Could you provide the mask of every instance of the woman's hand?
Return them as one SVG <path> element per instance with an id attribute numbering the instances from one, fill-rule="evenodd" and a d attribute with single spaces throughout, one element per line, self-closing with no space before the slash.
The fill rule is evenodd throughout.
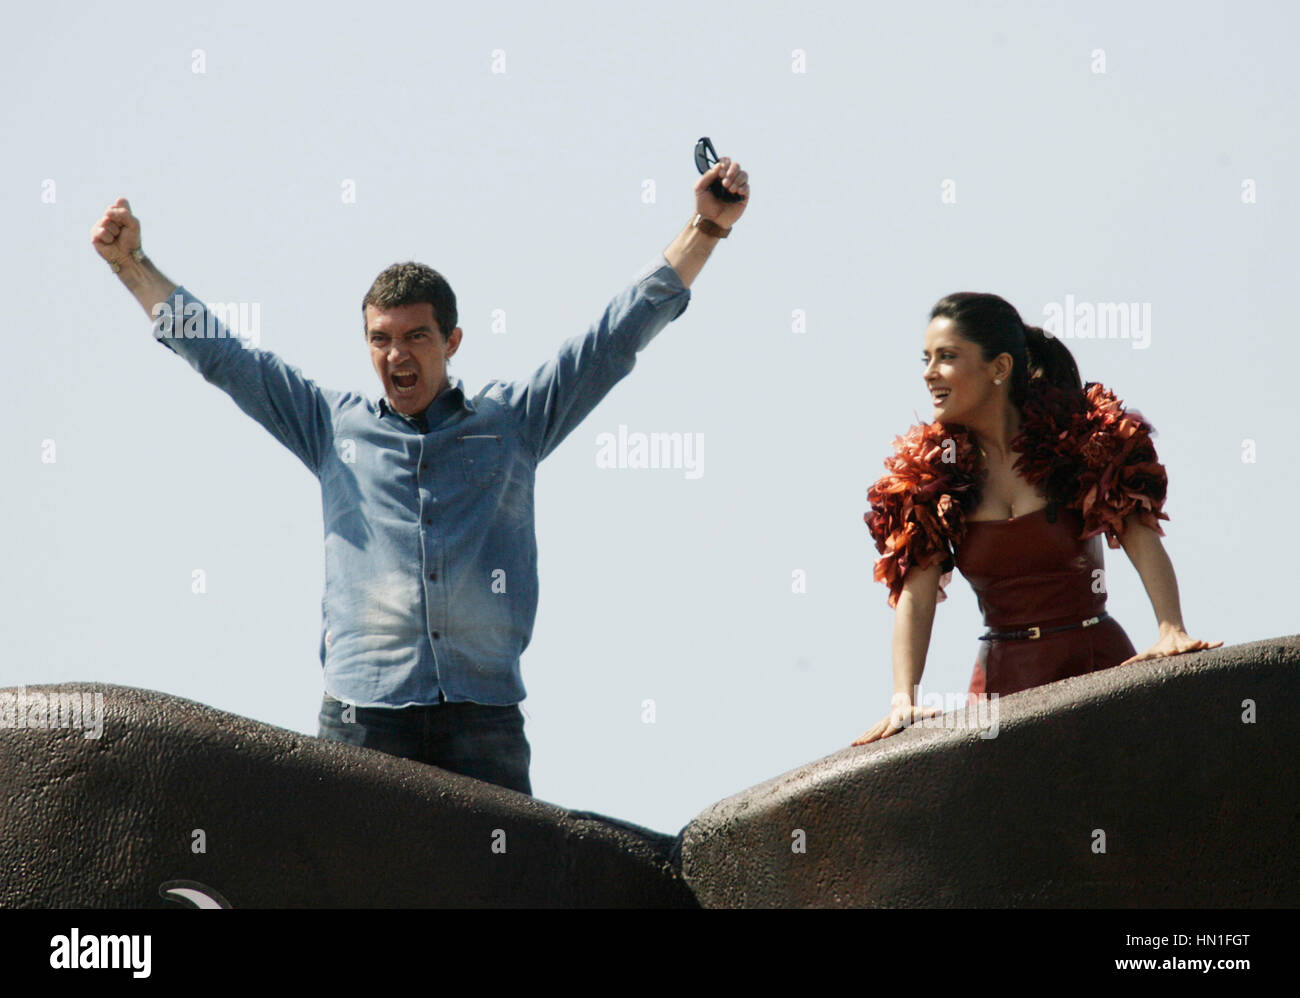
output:
<path id="1" fill-rule="evenodd" d="M 1206 642 L 1190 638 L 1183 625 L 1177 584 L 1172 564 L 1156 531 L 1141 522 L 1140 515 L 1135 513 L 1126 520 L 1121 542 L 1126 552 L 1140 576 L 1150 599 L 1159 625 L 1159 637 L 1156 643 L 1145 652 L 1125 660 L 1121 665 L 1194 651 L 1220 647 L 1222 642 Z"/>
<path id="2" fill-rule="evenodd" d="M 937 562 L 925 568 L 914 566 L 908 569 L 895 610 L 892 651 L 894 683 L 890 714 L 853 741 L 854 746 L 862 745 L 896 733 L 920 719 L 942 713 L 938 708 L 921 708 L 914 705 L 930 639 L 942 572 L 941 565 Z"/>
<path id="3" fill-rule="evenodd" d="M 1120 664 L 1127 665 L 1136 662 L 1201 650 L 1206 650 L 1222 646 L 1222 641 L 1208 642 L 1191 638 L 1182 628 L 1162 628 L 1161 634 L 1157 642 L 1143 653 L 1131 657 Z"/>
<path id="4" fill-rule="evenodd" d="M 887 716 L 852 742 L 853 746 L 864 745 L 896 733 L 923 718 L 939 715 L 943 712 L 937 707 L 923 708 L 910 703 L 901 703 L 896 705 Z"/>

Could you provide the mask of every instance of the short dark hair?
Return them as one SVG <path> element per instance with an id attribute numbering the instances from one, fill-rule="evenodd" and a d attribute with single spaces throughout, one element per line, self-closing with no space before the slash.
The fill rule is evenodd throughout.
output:
<path id="1" fill-rule="evenodd" d="M 443 276 L 427 265 L 408 261 L 391 265 L 379 274 L 364 297 L 362 305 L 363 321 L 366 307 L 370 305 L 383 309 L 422 303 L 431 303 L 439 330 L 446 341 L 459 322 L 455 294 Z"/>
<path id="2" fill-rule="evenodd" d="M 1071 353 L 1059 339 L 1047 335 L 1042 328 L 1026 326 L 1015 307 L 999 296 L 990 293 L 958 292 L 945 297 L 935 304 L 930 313 L 931 319 L 941 317 L 951 319 L 960 335 L 980 347 L 982 359 L 987 363 L 1005 351 L 1013 358 L 1011 399 L 1018 407 L 1025 402 L 1030 379 L 1041 377 L 1062 390 L 1080 392 L 1082 385 L 1076 362 Z"/>

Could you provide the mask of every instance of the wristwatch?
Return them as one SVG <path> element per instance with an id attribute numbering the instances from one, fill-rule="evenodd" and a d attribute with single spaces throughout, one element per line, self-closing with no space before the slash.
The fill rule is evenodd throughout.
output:
<path id="1" fill-rule="evenodd" d="M 731 227 L 723 227 L 698 213 L 693 218 L 691 225 L 705 234 L 720 239 L 727 238 L 731 230 Z"/>
<path id="2" fill-rule="evenodd" d="M 141 248 L 136 248 L 130 252 L 130 256 L 138 263 L 144 262 L 145 258 Z M 114 273 L 120 273 L 121 269 L 121 265 L 115 261 L 110 261 L 110 266 Z"/>

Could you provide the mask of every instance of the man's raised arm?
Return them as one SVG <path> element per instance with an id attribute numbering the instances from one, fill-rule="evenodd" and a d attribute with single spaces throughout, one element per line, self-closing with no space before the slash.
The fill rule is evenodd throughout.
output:
<path id="1" fill-rule="evenodd" d="M 697 214 L 662 253 L 663 262 L 644 271 L 633 285 L 612 300 L 587 334 L 567 340 L 556 355 L 528 379 L 505 385 L 505 401 L 521 413 L 525 433 L 539 461 L 550 453 L 634 366 L 636 355 L 659 331 L 687 308 L 691 286 L 719 241 L 727 236 L 748 205 L 748 175 L 734 161 L 724 157 L 700 177 L 693 190 Z M 744 198 L 738 202 L 725 202 L 711 194 L 710 185 L 720 179 L 726 189 Z"/>
<path id="2" fill-rule="evenodd" d="M 272 352 L 245 346 L 204 304 L 183 288 L 162 275 L 142 251 L 140 225 L 125 198 L 118 198 L 91 230 L 92 243 L 99 255 L 105 259 L 155 323 L 155 338 L 194 367 L 207 381 L 227 393 L 243 411 L 256 420 L 316 474 L 332 439 L 332 419 L 329 404 L 320 388 Z"/>

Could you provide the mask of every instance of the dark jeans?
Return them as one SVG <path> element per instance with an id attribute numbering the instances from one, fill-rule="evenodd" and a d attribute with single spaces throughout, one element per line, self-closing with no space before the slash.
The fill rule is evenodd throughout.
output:
<path id="1" fill-rule="evenodd" d="M 523 717 L 518 705 L 495 706 L 464 702 L 445 702 L 434 705 L 399 708 L 353 708 L 354 721 L 343 720 L 344 703 L 326 694 L 320 712 L 318 737 L 369 748 L 408 758 L 531 795 L 529 772 L 531 750 L 523 730 Z"/>

